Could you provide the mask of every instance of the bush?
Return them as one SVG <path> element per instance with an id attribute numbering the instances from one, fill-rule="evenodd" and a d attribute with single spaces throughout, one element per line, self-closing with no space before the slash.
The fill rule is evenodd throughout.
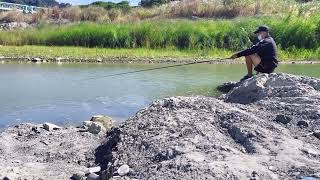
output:
<path id="1" fill-rule="evenodd" d="M 80 8 L 78 7 L 71 7 L 63 9 L 62 13 L 62 17 L 63 19 L 67 19 L 73 22 L 78 21 L 80 21 L 83 15 L 82 16 L 82 12 Z"/>
<path id="2" fill-rule="evenodd" d="M 120 9 L 126 11 L 130 10 L 131 8 L 131 7 L 128 1 L 122 1 L 118 3 L 110 2 L 109 2 L 98 1 L 94 2 L 88 5 L 83 5 L 79 7 L 86 8 L 92 6 L 101 7 L 106 9 L 107 10 L 116 9 Z"/>
<path id="3" fill-rule="evenodd" d="M 108 19 L 107 12 L 104 8 L 100 7 L 87 7 L 89 8 L 82 9 L 81 17 L 81 21 L 86 21 L 101 22 L 107 19 L 107 17 Z"/>
<path id="4" fill-rule="evenodd" d="M 7 12 L 3 12 L 0 17 L 0 21 L 3 22 L 8 22 L 6 23 L 15 22 L 30 22 L 32 18 L 31 17 L 30 15 L 26 15 L 22 12 L 18 11 L 9 11 Z"/>
<path id="5" fill-rule="evenodd" d="M 170 0 L 141 0 L 140 5 L 143 7 L 150 7 L 159 5 L 164 4 L 170 2 Z"/>

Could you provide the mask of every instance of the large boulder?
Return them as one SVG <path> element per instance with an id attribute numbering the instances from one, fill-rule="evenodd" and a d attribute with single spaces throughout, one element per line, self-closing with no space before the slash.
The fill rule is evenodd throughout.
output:
<path id="1" fill-rule="evenodd" d="M 83 123 L 87 131 L 93 134 L 95 134 L 106 133 L 107 131 L 105 127 L 104 127 L 102 123 L 98 122 L 86 121 Z"/>
<path id="2" fill-rule="evenodd" d="M 260 74 L 255 76 L 240 83 L 236 83 L 232 89 L 225 97 L 225 101 L 228 102 L 246 104 L 252 103 L 258 101 L 262 99 L 271 98 L 282 98 L 286 97 L 290 98 L 298 98 L 296 97 L 305 98 L 311 97 L 315 94 L 320 90 L 320 81 L 319 79 L 301 76 L 296 76 L 283 73 L 274 73 L 270 74 Z M 226 84 L 223 86 L 219 88 L 226 86 L 231 86 Z"/>
<path id="3" fill-rule="evenodd" d="M 100 115 L 96 115 L 92 117 L 90 121 L 94 122 L 98 122 L 102 124 L 103 124 L 103 126 L 107 129 L 111 129 L 113 126 L 113 119 L 111 117 Z"/>
<path id="4" fill-rule="evenodd" d="M 84 128 L 89 132 L 94 134 L 105 133 L 113 127 L 113 121 L 111 117 L 99 115 L 95 115 L 89 120 L 91 121 L 84 121 L 83 124 Z"/>
<path id="5" fill-rule="evenodd" d="M 61 129 L 61 127 L 51 123 L 44 123 L 43 126 L 44 129 L 48 131 L 57 130 Z"/>
<path id="6" fill-rule="evenodd" d="M 130 173 L 120 178 L 157 179 L 252 179 L 256 178 L 263 179 L 298 179 L 315 176 L 320 173 L 320 141 L 312 130 L 320 128 L 320 100 L 319 85 L 320 80 L 313 78 L 283 74 L 260 75 L 240 83 L 227 94 L 224 99 L 219 100 L 212 97 L 177 97 L 156 101 L 119 126 L 109 131 L 106 141 L 96 150 L 96 160 L 104 170 L 102 177 L 106 179 L 120 179 L 115 173 L 119 167 L 125 164 L 130 167 Z M 308 121 L 308 127 L 301 127 L 296 125 L 302 120 Z M 289 117 L 290 121 L 279 121 L 280 117 Z"/>

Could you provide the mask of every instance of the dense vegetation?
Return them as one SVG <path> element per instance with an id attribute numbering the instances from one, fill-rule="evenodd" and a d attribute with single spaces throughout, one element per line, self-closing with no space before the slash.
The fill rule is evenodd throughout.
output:
<path id="1" fill-rule="evenodd" d="M 108 10 L 113 9 L 118 9 L 129 10 L 131 7 L 128 1 L 122 1 L 118 3 L 111 2 L 97 1 L 90 4 L 86 5 L 82 5 L 79 7 L 85 8 L 91 6 L 100 7 L 104 8 Z"/>
<path id="2" fill-rule="evenodd" d="M 149 8 L 132 8 L 127 11 L 122 8 L 108 7 L 108 3 L 101 2 L 86 7 L 52 8 L 47 11 L 32 15 L 31 22 L 38 22 L 38 27 L 0 33 L 0 44 L 13 46 L 30 45 L 53 46 L 70 46 L 120 49 L 131 49 L 136 48 L 166 50 L 178 49 L 183 51 L 200 50 L 204 55 L 216 50 L 226 51 L 236 51 L 249 46 L 256 41 L 252 32 L 258 25 L 265 24 L 271 27 L 271 33 L 285 56 L 289 57 L 288 53 L 294 54 L 299 53 L 299 57 L 320 57 L 320 3 L 315 1 L 308 3 L 298 3 L 294 0 L 283 1 L 275 0 L 260 0 L 258 5 L 256 0 L 237 1 L 239 0 L 223 1 L 182 0 L 173 4 Z M 74 23 L 68 23 L 62 26 L 45 23 L 45 21 L 56 21 L 67 20 Z M 16 14 L 3 17 L 20 17 Z M 118 3 L 119 6 L 126 3 Z"/>
<path id="3" fill-rule="evenodd" d="M 167 3 L 171 1 L 172 0 L 141 0 L 141 2 L 139 4 L 144 7 L 150 7 L 159 5 Z"/>
<path id="4" fill-rule="evenodd" d="M 152 22 L 146 21 L 138 23 L 112 24 L 103 24 L 83 23 L 74 25 L 41 27 L 34 29 L 19 30 L 11 32 L 4 32 L 0 34 L 0 44 L 5 45 L 57 45 L 61 46 L 66 45 L 72 46 L 95 47 L 120 48 L 168 48 L 173 47 L 181 49 L 210 49 L 217 48 L 233 50 L 237 50 L 249 46 L 255 39 L 252 32 L 259 24 L 265 24 L 271 27 L 271 32 L 280 47 L 284 49 L 293 49 L 297 48 L 312 49 L 318 49 L 320 45 L 320 14 L 316 14 L 311 17 L 305 18 L 288 16 L 285 18 L 267 17 L 253 18 L 241 18 L 230 20 L 211 20 L 193 21 L 179 20 Z"/>

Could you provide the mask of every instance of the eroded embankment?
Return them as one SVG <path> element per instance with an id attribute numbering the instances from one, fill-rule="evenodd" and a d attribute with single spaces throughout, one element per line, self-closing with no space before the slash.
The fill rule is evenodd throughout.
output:
<path id="1" fill-rule="evenodd" d="M 126 179 L 130 178 L 147 179 L 245 179 L 253 178 L 268 179 L 297 179 L 307 177 L 320 178 L 320 141 L 319 137 L 320 123 L 320 80 L 312 78 L 282 74 L 260 74 L 255 77 L 238 84 L 227 94 L 218 99 L 210 97 L 175 97 L 157 101 L 148 107 L 140 111 L 134 116 L 118 127 L 111 130 L 104 144 L 97 149 L 96 156 L 97 163 L 101 164 L 105 170 L 103 176 L 113 179 Z M 124 177 L 119 177 L 117 171 L 120 166 L 127 164 L 131 169 Z"/>

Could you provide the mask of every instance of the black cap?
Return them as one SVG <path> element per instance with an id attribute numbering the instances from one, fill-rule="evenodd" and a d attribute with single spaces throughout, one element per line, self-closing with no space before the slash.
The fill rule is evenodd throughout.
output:
<path id="1" fill-rule="evenodd" d="M 257 30 L 253 32 L 256 34 L 260 32 L 269 32 L 269 28 L 266 26 L 259 26 Z"/>

